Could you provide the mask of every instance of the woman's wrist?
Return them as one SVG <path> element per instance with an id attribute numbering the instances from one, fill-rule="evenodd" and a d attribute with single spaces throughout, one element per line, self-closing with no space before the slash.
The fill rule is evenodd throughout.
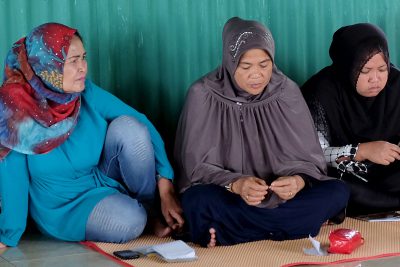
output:
<path id="1" fill-rule="evenodd" d="M 365 160 L 365 159 L 362 154 L 360 154 L 359 150 L 360 144 L 350 144 L 340 148 L 343 149 L 343 150 L 335 160 L 336 163 L 339 164 L 344 161 L 361 161 Z"/>
<path id="2" fill-rule="evenodd" d="M 173 194 L 174 194 L 174 188 L 173 184 L 171 180 L 164 177 L 158 176 L 157 179 L 157 184 L 159 192 L 161 199 L 163 196 L 167 196 Z"/>
<path id="3" fill-rule="evenodd" d="M 243 183 L 241 182 L 245 179 L 241 179 L 244 177 L 242 177 L 238 179 L 233 182 L 232 183 L 232 191 L 235 195 L 236 194 L 240 195 L 241 193 L 241 187 Z"/>
<path id="4" fill-rule="evenodd" d="M 233 193 L 232 188 L 233 183 L 232 182 L 227 185 L 225 185 L 225 189 L 230 192 Z"/>
<path id="5" fill-rule="evenodd" d="M 298 191 L 302 190 L 305 186 L 306 182 L 305 184 L 305 181 L 301 175 L 295 175 L 293 176 L 296 180 L 296 184 L 297 184 Z"/>
<path id="6" fill-rule="evenodd" d="M 234 186 L 236 183 L 236 181 L 235 181 L 233 182 L 232 182 L 225 186 L 225 187 L 228 191 L 232 193 L 237 194 L 236 192 L 237 192 L 234 187 Z"/>
<path id="7" fill-rule="evenodd" d="M 359 143 L 356 148 L 355 151 L 353 158 L 356 161 L 364 161 L 366 159 L 363 154 L 364 143 L 363 145 L 363 143 Z"/>

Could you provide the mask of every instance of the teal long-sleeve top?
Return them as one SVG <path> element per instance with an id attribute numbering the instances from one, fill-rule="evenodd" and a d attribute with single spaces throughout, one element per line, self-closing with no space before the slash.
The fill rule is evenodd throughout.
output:
<path id="1" fill-rule="evenodd" d="M 70 241 L 79 241 L 84 240 L 86 223 L 91 211 L 100 200 L 109 195 L 119 192 L 125 193 L 126 189 L 116 181 L 100 172 L 97 167 L 103 147 L 108 123 L 117 117 L 123 115 L 132 116 L 148 127 L 154 149 L 157 174 L 170 179 L 173 179 L 173 171 L 167 157 L 162 139 L 156 129 L 146 117 L 111 94 L 87 80 L 85 89 L 82 94 L 81 108 L 76 127 L 69 138 L 62 144 L 48 153 L 37 155 L 25 155 L 12 151 L 0 164 L 0 242 L 4 243 L 9 246 L 16 246 L 25 228 L 28 209 L 28 190 L 29 192 L 29 212 L 42 232 L 59 239 Z"/>

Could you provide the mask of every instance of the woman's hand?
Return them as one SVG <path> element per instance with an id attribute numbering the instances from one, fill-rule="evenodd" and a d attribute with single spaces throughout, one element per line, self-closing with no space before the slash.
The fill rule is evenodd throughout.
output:
<path id="1" fill-rule="evenodd" d="M 363 143 L 359 144 L 358 150 L 354 159 L 357 161 L 361 161 L 368 160 L 374 163 L 384 165 L 388 165 L 396 160 L 400 160 L 400 147 L 394 144 L 384 141 L 375 141 L 371 142 Z"/>
<path id="2" fill-rule="evenodd" d="M 174 189 L 172 182 L 168 179 L 162 177 L 158 181 L 158 186 L 160 195 L 161 205 L 161 210 L 166 222 L 173 230 L 177 230 L 181 229 L 184 223 L 184 220 L 182 216 L 183 211 L 177 198 L 175 194 Z"/>
<path id="3" fill-rule="evenodd" d="M 8 247 L 6 245 L 0 242 L 0 249 Z"/>
<path id="4" fill-rule="evenodd" d="M 232 191 L 235 193 L 240 195 L 245 202 L 249 205 L 255 206 L 261 203 L 267 193 L 268 187 L 265 181 L 259 178 L 255 177 L 242 177 L 232 183 Z"/>
<path id="5" fill-rule="evenodd" d="M 271 183 L 270 188 L 270 189 L 278 195 L 281 199 L 288 200 L 294 198 L 294 197 L 300 190 L 304 188 L 305 184 L 305 183 L 302 177 L 298 175 L 293 175 L 295 176 L 284 176 L 280 177 Z"/>

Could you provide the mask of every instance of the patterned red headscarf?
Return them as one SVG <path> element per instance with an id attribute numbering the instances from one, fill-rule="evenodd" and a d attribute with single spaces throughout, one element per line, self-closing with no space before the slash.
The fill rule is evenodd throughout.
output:
<path id="1" fill-rule="evenodd" d="M 16 42 L 9 52 L 6 59 L 3 84 L 0 88 L 0 159 L 4 159 L 11 150 L 26 154 L 39 154 L 48 152 L 66 140 L 73 130 L 76 124 L 80 108 L 80 93 L 63 93 L 63 68 L 71 40 L 76 30 L 61 24 L 53 23 L 47 23 L 35 28 L 30 34 Z"/>

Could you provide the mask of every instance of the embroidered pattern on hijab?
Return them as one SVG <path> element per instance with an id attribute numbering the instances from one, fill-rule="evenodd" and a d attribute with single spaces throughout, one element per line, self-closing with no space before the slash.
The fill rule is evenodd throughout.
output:
<path id="1" fill-rule="evenodd" d="M 39 154 L 48 152 L 65 141 L 71 133 L 76 125 L 80 107 L 80 93 L 64 93 L 62 88 L 63 84 L 63 67 L 72 37 L 77 31 L 64 25 L 55 23 L 48 23 L 39 26 L 31 31 L 27 36 L 14 43 L 6 58 L 3 84 L 0 88 L 0 160 L 5 158 L 8 153 L 12 150 L 25 154 Z"/>
<path id="2" fill-rule="evenodd" d="M 177 169 L 177 184 L 181 193 L 193 185 L 213 183 L 219 185 L 226 185 L 244 176 L 254 176 L 266 180 L 268 184 L 278 177 L 299 174 L 304 174 L 319 180 L 327 180 L 325 160 L 313 124 L 310 113 L 297 85 L 280 71 L 274 63 L 275 46 L 269 29 L 257 21 L 245 20 L 235 17 L 227 21 L 223 30 L 223 56 L 221 65 L 201 78 L 191 86 L 188 92 L 178 125 L 174 153 Z M 254 49 L 261 49 L 267 52 L 272 61 L 272 73 L 270 81 L 261 93 L 253 95 L 240 88 L 235 81 L 234 75 L 241 57 L 248 51 Z M 275 193 L 271 193 L 259 207 L 272 208 L 283 202 Z"/>
<path id="3" fill-rule="evenodd" d="M 232 61 L 234 62 L 235 61 L 241 45 L 244 44 L 246 44 L 248 38 L 250 38 L 254 35 L 252 34 L 258 34 L 256 33 L 245 31 L 240 34 L 235 43 L 235 44 L 230 45 L 230 49 L 232 57 Z M 270 45 L 273 44 L 273 41 L 271 33 L 267 32 L 266 32 L 260 36 L 263 37 L 265 39 L 266 43 Z"/>
<path id="4" fill-rule="evenodd" d="M 252 48 L 258 48 L 266 51 L 274 64 L 275 46 L 272 35 L 268 28 L 256 21 L 251 21 L 243 20 L 237 17 L 232 17 L 225 25 L 223 31 L 223 54 L 222 65 L 216 70 L 208 74 L 204 82 L 218 93 L 234 101 L 252 102 L 261 100 L 269 97 L 271 93 L 276 93 L 276 89 L 283 86 L 287 81 L 287 77 L 274 65 L 272 78 L 268 86 L 269 90 L 264 90 L 260 95 L 252 95 L 241 89 L 232 78 L 239 63 L 240 58 L 244 52 Z"/>

